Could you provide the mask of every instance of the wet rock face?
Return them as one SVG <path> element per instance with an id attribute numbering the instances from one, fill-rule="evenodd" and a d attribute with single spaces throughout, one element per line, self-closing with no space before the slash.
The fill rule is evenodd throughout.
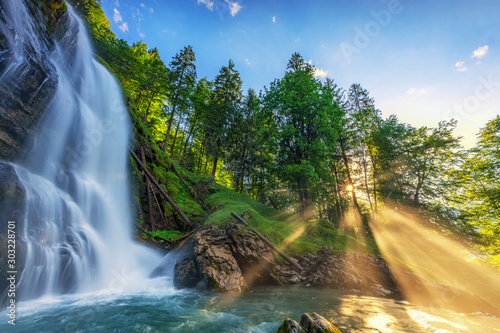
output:
<path id="1" fill-rule="evenodd" d="M 217 225 L 209 225 L 199 230 L 193 237 L 195 243 L 194 252 L 202 280 L 206 286 L 210 289 L 222 291 L 239 292 L 246 291 L 248 287 L 238 264 L 231 251 L 229 238 L 222 231 L 217 229 Z"/>
<path id="2" fill-rule="evenodd" d="M 229 239 L 231 250 L 241 270 L 246 281 L 250 285 L 272 285 L 277 284 L 277 280 L 273 277 L 272 272 L 277 263 L 274 254 L 270 248 L 265 244 L 252 232 L 243 228 L 239 225 L 233 223 L 229 223 L 224 226 L 223 231 Z"/>
<path id="3" fill-rule="evenodd" d="M 36 36 L 29 36 L 30 32 L 25 32 L 14 31 L 10 23 L 12 17 L 8 15 L 7 4 L 0 2 L 0 137 L 0 159 L 9 161 L 21 159 L 24 154 L 25 146 L 34 137 L 36 128 L 55 93 L 58 79 L 54 65 L 48 60 L 53 42 L 52 40 L 62 34 L 67 17 L 61 13 L 58 17 L 57 25 L 49 33 L 43 14 L 34 2 L 28 2 L 32 23 L 26 21 L 26 25 L 33 24 L 33 30 Z"/>
<path id="4" fill-rule="evenodd" d="M 0 162 L 0 268 L 0 305 L 4 306 L 6 301 L 8 283 L 7 278 L 7 270 L 4 268 L 8 267 L 8 252 L 9 238 L 7 233 L 8 227 L 8 221 L 14 221 L 16 234 L 20 233 L 22 229 L 22 224 L 24 217 L 24 209 L 26 197 L 26 191 L 18 177 L 13 167 L 9 164 L 4 162 Z M 18 272 L 22 272 L 24 262 L 19 258 L 23 258 L 24 252 L 23 244 L 17 235 L 16 250 L 16 257 L 18 258 L 16 262 Z"/>
<path id="5" fill-rule="evenodd" d="M 233 223 L 228 223 L 221 231 L 214 225 L 204 226 L 193 235 L 187 243 L 192 245 L 192 250 L 186 250 L 193 255 L 185 255 L 175 264 L 174 275 L 174 283 L 177 288 L 188 288 L 203 287 L 214 290 L 222 291 L 239 292 L 247 290 L 249 285 L 276 285 L 277 281 L 272 274 L 276 262 L 273 252 L 251 232 Z M 156 274 L 160 270 L 155 270 Z"/>
<path id="6" fill-rule="evenodd" d="M 5 234 L 7 231 L 7 221 L 15 221 L 17 230 L 20 230 L 23 217 L 26 195 L 26 191 L 23 185 L 19 179 L 14 169 L 10 164 L 0 161 L 0 209 L 0 221 L 0 234 Z"/>
<path id="7" fill-rule="evenodd" d="M 198 269 L 198 264 L 194 259 L 190 258 L 185 258 L 181 261 L 176 263 L 174 269 L 174 286 L 179 289 L 188 288 L 196 288 L 199 284 L 202 279 Z"/>

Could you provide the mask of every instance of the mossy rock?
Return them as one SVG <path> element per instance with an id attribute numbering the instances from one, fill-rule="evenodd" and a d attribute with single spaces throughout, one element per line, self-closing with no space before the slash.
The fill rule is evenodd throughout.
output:
<path id="1" fill-rule="evenodd" d="M 289 318 L 286 318 L 282 325 L 279 327 L 277 333 L 306 333 L 306 332 L 296 321 Z"/>

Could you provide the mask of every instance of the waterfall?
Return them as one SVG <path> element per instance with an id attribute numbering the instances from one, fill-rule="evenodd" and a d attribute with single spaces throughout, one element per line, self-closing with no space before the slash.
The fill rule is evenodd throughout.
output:
<path id="1" fill-rule="evenodd" d="M 134 242 L 132 238 L 132 219 L 128 162 L 128 146 L 131 140 L 131 125 L 119 84 L 107 70 L 93 58 L 91 43 L 81 20 L 68 4 L 68 29 L 65 36 L 55 44 L 49 59 L 56 69 L 58 80 L 56 93 L 39 127 L 25 162 L 13 166 L 26 191 L 25 220 L 19 223 L 18 240 L 20 252 L 18 260 L 24 267 L 18 278 L 17 289 L 21 299 L 31 299 L 46 295 L 82 292 L 103 289 L 114 291 L 128 287 L 136 281 L 145 278 L 161 259 L 155 252 Z M 22 18 L 28 14 L 24 0 L 8 0 L 5 7 L 9 16 L 14 18 L 10 23 L 17 34 L 16 41 L 28 38 L 29 45 L 36 45 L 30 21 Z M 26 57 L 25 52 L 16 48 L 15 57 Z"/>

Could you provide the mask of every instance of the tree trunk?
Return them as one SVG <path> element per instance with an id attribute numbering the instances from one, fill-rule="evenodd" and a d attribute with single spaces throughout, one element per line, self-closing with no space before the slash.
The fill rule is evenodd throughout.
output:
<path id="1" fill-rule="evenodd" d="M 168 147 L 169 136 L 171 129 L 176 108 L 179 90 L 182 85 L 184 77 L 184 71 L 185 69 L 183 68 L 180 75 L 179 83 L 176 88 L 173 100 L 172 106 L 172 110 L 171 112 L 168 126 L 165 140 L 163 148 L 163 151 L 166 152 Z"/>
<path id="2" fill-rule="evenodd" d="M 211 174 L 212 177 L 215 177 L 216 169 L 217 169 L 218 157 L 215 157 L 214 159 L 213 166 Z"/>
<path id="3" fill-rule="evenodd" d="M 202 172 L 202 165 L 204 152 L 205 150 L 204 145 L 202 145 L 202 147 L 200 149 L 199 153 L 198 170 L 198 174 L 201 174 Z"/>
<path id="4" fill-rule="evenodd" d="M 148 113 L 153 100 L 156 95 L 156 92 L 153 92 L 152 96 L 150 100 L 147 108 L 144 114 L 143 113 L 143 117 L 141 117 L 143 122 L 145 123 L 147 119 Z"/>
<path id="5" fill-rule="evenodd" d="M 185 155 L 187 151 L 187 148 L 189 144 L 189 141 L 192 135 L 193 131 L 194 130 L 190 129 L 187 139 L 185 141 L 184 148 L 182 152 L 179 156 L 179 162 L 182 162 L 184 159 Z M 182 148 L 182 145 L 181 146 Z"/>
<path id="6" fill-rule="evenodd" d="M 362 222 L 362 216 L 358 202 L 353 182 L 351 176 L 349 165 L 348 158 L 344 149 L 343 143 L 343 139 L 339 139 L 340 147 L 341 145 L 342 156 L 345 166 L 348 178 L 348 184 L 352 186 L 353 190 L 352 191 L 353 202 L 356 210 L 358 214 L 359 222 Z"/>
<path id="7" fill-rule="evenodd" d="M 170 118 L 168 124 L 167 131 L 163 147 L 163 151 L 166 152 L 168 147 L 168 142 L 171 129 L 172 126 L 175 113 L 176 106 L 175 104 L 172 106 L 172 110 L 170 114 Z"/>
<path id="8" fill-rule="evenodd" d="M 334 191 L 335 195 L 334 195 L 336 211 L 337 215 L 336 223 L 336 227 L 338 228 L 340 220 L 341 220 L 342 216 L 339 197 L 340 195 L 340 191 L 338 186 L 339 182 L 339 178 L 337 168 L 335 164 L 336 163 L 332 163 L 332 167 L 334 171 L 335 178 Z"/>
<path id="9" fill-rule="evenodd" d="M 301 215 L 304 220 L 309 220 L 313 218 L 312 199 L 308 187 L 308 181 L 304 179 L 298 179 L 297 182 L 299 189 L 299 198 L 301 209 Z"/>
<path id="10" fill-rule="evenodd" d="M 370 192 L 368 184 L 368 178 L 367 165 L 365 153 L 363 151 L 363 155 L 362 159 L 363 163 L 364 181 L 365 185 L 365 189 L 370 207 L 370 209 L 372 212 L 373 214 L 373 207 L 370 195 Z"/>
<path id="11" fill-rule="evenodd" d="M 419 177 L 417 182 L 417 186 L 415 192 L 414 198 L 414 202 L 415 204 L 419 204 L 419 196 L 421 188 L 423 184 L 423 178 Z"/>
<path id="12" fill-rule="evenodd" d="M 181 117 L 180 115 L 178 124 L 176 126 L 174 137 L 172 144 L 171 150 L 171 154 L 172 160 L 174 157 L 175 146 L 176 142 L 177 136 L 180 126 L 182 119 L 182 115 Z"/>

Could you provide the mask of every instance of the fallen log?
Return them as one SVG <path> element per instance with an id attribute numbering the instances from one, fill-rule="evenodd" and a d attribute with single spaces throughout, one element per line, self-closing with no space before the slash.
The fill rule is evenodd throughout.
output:
<path id="1" fill-rule="evenodd" d="M 233 212 L 230 213 L 234 217 L 240 222 L 247 226 L 266 244 L 284 259 L 291 264 L 296 271 L 300 273 L 303 271 L 303 268 L 298 264 L 296 260 L 290 257 L 283 252 L 264 236 L 261 234 L 249 224 L 242 218 L 240 216 Z"/>
<path id="2" fill-rule="evenodd" d="M 188 225 L 193 229 L 197 228 L 189 218 L 182 210 L 171 198 L 161 186 L 151 173 L 149 171 L 145 165 L 141 162 L 139 158 L 134 152 L 132 149 L 128 149 L 140 167 L 144 170 L 145 174 L 149 177 L 152 183 L 157 187 L 160 192 L 166 199 L 169 203 L 177 212 Z"/>

